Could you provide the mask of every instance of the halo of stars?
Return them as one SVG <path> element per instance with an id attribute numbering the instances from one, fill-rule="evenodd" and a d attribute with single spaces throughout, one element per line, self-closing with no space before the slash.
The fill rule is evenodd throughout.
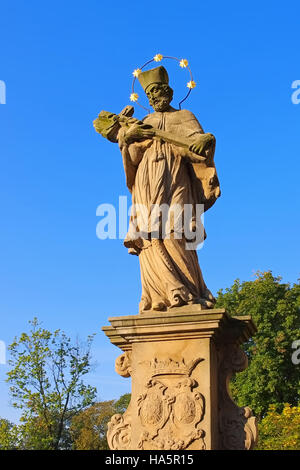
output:
<path id="1" fill-rule="evenodd" d="M 181 109 L 181 105 L 188 97 L 192 89 L 196 87 L 196 83 L 193 79 L 192 73 L 187 59 L 180 59 L 176 57 L 170 56 L 165 56 L 159 53 L 152 58 L 152 59 L 148 61 L 141 67 L 134 70 L 133 73 L 132 91 L 130 95 L 130 101 L 135 102 L 140 106 L 148 111 L 150 110 L 143 106 L 138 102 L 139 96 L 135 91 L 134 87 L 136 80 L 141 72 L 142 72 L 144 68 L 152 62 L 160 62 L 164 59 L 169 59 L 176 60 L 179 64 L 182 69 L 187 69 L 190 74 L 190 79 L 187 83 L 188 92 L 184 98 L 180 101 L 179 105 L 179 109 Z"/>

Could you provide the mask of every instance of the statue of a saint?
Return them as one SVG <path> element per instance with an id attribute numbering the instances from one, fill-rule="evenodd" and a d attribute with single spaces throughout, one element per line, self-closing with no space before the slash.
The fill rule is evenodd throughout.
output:
<path id="1" fill-rule="evenodd" d="M 173 95 L 166 69 L 161 66 L 139 73 L 138 79 L 143 88 L 154 111 L 141 121 L 130 117 L 132 113 L 121 112 L 117 127 L 114 122 L 105 133 L 97 128 L 97 119 L 94 123 L 96 130 L 113 141 L 118 142 L 122 155 L 127 185 L 132 195 L 133 208 L 130 221 L 129 231 L 124 242 L 130 253 L 138 255 L 140 261 L 142 292 L 139 313 L 151 310 L 161 311 L 188 304 L 200 304 L 204 309 L 213 308 L 215 300 L 205 283 L 202 276 L 195 245 L 192 250 L 188 243 L 194 236 L 200 243 L 205 236 L 200 217 L 201 213 L 211 207 L 220 194 L 219 184 L 213 159 L 216 140 L 212 134 L 205 134 L 195 116 L 189 110 L 176 110 L 170 105 Z M 162 212 L 167 207 L 167 220 Z M 201 240 L 196 236 L 202 232 Z M 110 118 L 116 115 L 106 114 Z M 189 222 L 187 227 L 186 221 L 187 217 Z"/>

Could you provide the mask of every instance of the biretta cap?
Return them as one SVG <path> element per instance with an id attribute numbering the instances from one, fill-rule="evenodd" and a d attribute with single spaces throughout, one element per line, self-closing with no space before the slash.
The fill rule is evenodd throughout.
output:
<path id="1" fill-rule="evenodd" d="M 163 66 L 159 66 L 159 67 L 142 72 L 138 75 L 138 79 L 145 92 L 148 87 L 153 84 L 158 83 L 165 84 L 169 84 L 169 79 L 167 71 Z"/>

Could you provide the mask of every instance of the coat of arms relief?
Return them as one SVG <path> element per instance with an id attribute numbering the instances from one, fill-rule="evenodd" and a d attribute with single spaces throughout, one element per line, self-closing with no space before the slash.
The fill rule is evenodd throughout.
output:
<path id="1" fill-rule="evenodd" d="M 205 400 L 199 389 L 199 384 L 191 375 L 195 367 L 204 359 L 200 358 L 187 362 L 183 359 L 176 361 L 170 358 L 162 360 L 155 358 L 150 361 L 142 361 L 139 365 L 149 370 L 149 380 L 145 383 L 143 392 L 137 397 L 137 407 L 138 419 L 141 430 L 137 448 L 141 450 L 160 449 L 185 450 L 194 440 L 199 440 L 199 449 L 205 449 L 205 432 L 201 426 L 205 411 Z M 130 409 L 123 415 L 115 415 L 110 422 L 108 435 L 110 443 L 116 445 L 115 449 L 129 449 L 130 443 L 131 423 Z M 125 365 L 130 363 L 130 353 L 126 353 L 118 359 L 119 371 L 124 376 L 128 376 L 128 369 Z"/>

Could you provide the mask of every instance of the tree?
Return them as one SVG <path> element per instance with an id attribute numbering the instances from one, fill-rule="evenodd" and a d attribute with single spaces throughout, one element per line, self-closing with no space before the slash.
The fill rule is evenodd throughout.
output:
<path id="1" fill-rule="evenodd" d="M 259 425 L 259 438 L 256 450 L 300 450 L 300 406 L 294 407 L 286 403 L 281 413 L 277 412 L 275 404 L 270 406 L 268 412 Z"/>
<path id="2" fill-rule="evenodd" d="M 125 412 L 130 400 L 130 394 L 125 394 L 117 401 L 113 400 L 95 403 L 95 404 L 83 411 L 72 419 L 71 432 L 73 443 L 73 447 L 77 450 L 104 450 L 109 448 L 107 442 L 106 436 L 107 430 L 107 425 L 112 416 L 117 413 L 123 413 Z"/>
<path id="3" fill-rule="evenodd" d="M 8 348 L 11 354 L 10 364 L 13 368 L 9 371 L 7 380 L 10 384 L 10 390 L 13 400 L 13 406 L 22 409 L 21 425 L 22 435 L 22 447 L 28 449 L 48 449 L 52 450 L 70 448 L 71 444 L 69 429 L 72 418 L 94 402 L 96 393 L 96 388 L 84 384 L 83 376 L 89 372 L 91 367 L 91 362 L 90 352 L 93 336 L 89 336 L 85 345 L 81 346 L 78 341 L 71 345 L 71 340 L 60 329 L 53 332 L 43 329 L 35 317 L 31 323 L 31 333 L 22 333 L 19 339 L 15 338 L 14 342 Z"/>
<path id="4" fill-rule="evenodd" d="M 258 331 L 255 336 L 248 341 L 244 347 L 249 360 L 249 367 L 241 373 L 237 374 L 231 383 L 231 389 L 233 397 L 240 406 L 249 405 L 254 411 L 255 415 L 262 419 L 269 409 L 269 405 L 273 404 L 278 411 L 282 410 L 285 402 L 295 406 L 299 403 L 300 393 L 300 382 L 299 365 L 294 364 L 291 358 L 293 352 L 292 343 L 300 338 L 300 283 L 293 285 L 282 283 L 280 277 L 275 277 L 269 271 L 264 273 L 257 273 L 255 281 L 241 282 L 237 279 L 231 288 L 218 291 L 216 307 L 224 307 L 230 315 L 251 315 L 253 320 L 257 327 Z"/>
<path id="5" fill-rule="evenodd" d="M 132 394 L 128 393 L 123 395 L 116 401 L 115 401 L 113 406 L 114 408 L 114 413 L 119 414 L 124 414 L 127 409 L 129 405 L 131 399 L 131 395 Z"/>
<path id="6" fill-rule="evenodd" d="M 77 450 L 103 450 L 108 449 L 106 438 L 107 424 L 114 413 L 113 406 L 113 400 L 109 401 L 99 402 L 93 405 L 74 417 L 72 421 L 70 430 L 73 443 L 73 447 Z"/>
<path id="7" fill-rule="evenodd" d="M 18 448 L 19 442 L 19 431 L 17 426 L 6 419 L 0 418 L 0 450 L 14 450 Z"/>

